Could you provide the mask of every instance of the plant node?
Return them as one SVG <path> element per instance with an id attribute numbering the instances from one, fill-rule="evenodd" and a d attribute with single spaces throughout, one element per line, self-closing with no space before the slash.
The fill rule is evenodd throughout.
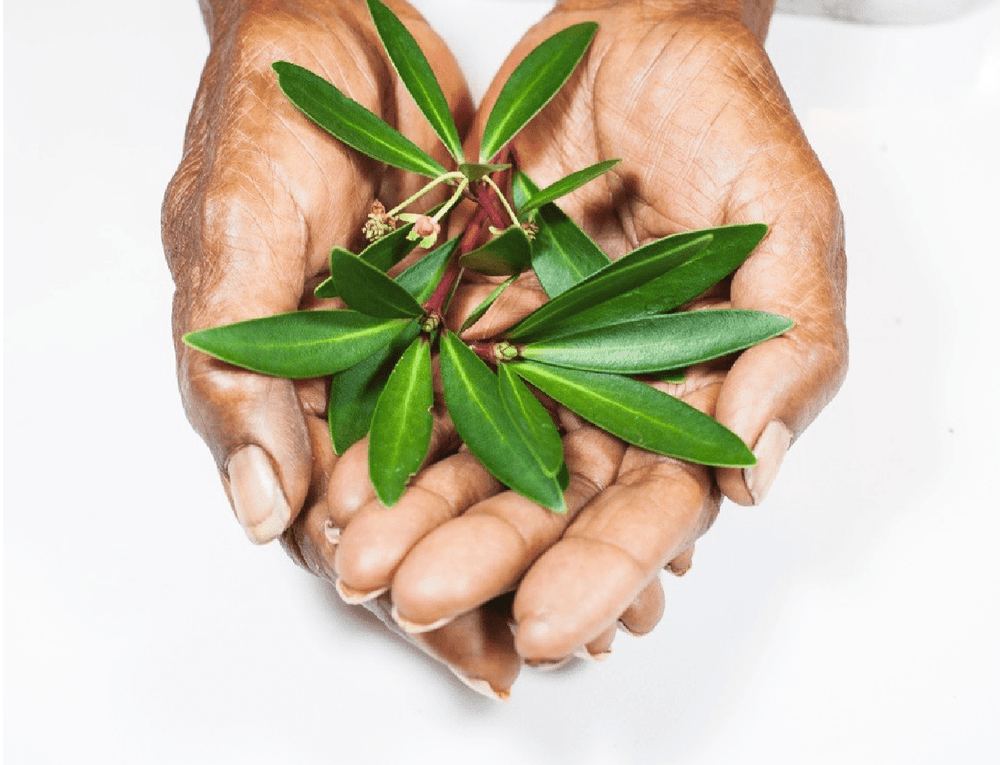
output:
<path id="1" fill-rule="evenodd" d="M 519 357 L 519 349 L 514 345 L 506 341 L 501 341 L 493 345 L 492 354 L 496 362 L 501 363 L 511 361 Z"/>

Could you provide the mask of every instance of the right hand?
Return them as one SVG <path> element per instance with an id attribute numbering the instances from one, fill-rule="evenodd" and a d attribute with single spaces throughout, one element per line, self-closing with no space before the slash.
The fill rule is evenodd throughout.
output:
<path id="1" fill-rule="evenodd" d="M 188 418 L 210 448 L 237 519 L 253 542 L 266 544 L 299 520 L 285 538 L 292 557 L 322 577 L 325 573 L 316 556 L 302 553 L 309 543 L 322 544 L 323 527 L 309 537 L 314 508 L 325 508 L 328 478 L 335 462 L 326 426 L 326 387 L 323 380 L 289 381 L 240 370 L 187 347 L 180 338 L 190 331 L 316 305 L 312 292 L 328 268 L 328 253 L 333 244 L 359 248 L 364 220 L 375 198 L 391 206 L 418 189 L 422 179 L 383 166 L 356 153 L 311 123 L 281 94 L 271 63 L 284 58 L 314 71 L 395 126 L 444 164 L 448 155 L 404 89 L 381 46 L 364 1 L 283 0 L 258 9 L 255 2 L 203 1 L 211 47 L 187 128 L 183 159 L 167 190 L 163 208 L 163 241 L 175 285 L 173 329 L 181 394 Z M 415 641 L 465 678 L 484 679 L 502 691 L 509 687 L 520 663 L 509 646 L 491 644 L 492 620 L 485 618 Z M 427 54 L 462 129 L 471 117 L 472 103 L 457 65 L 441 40 L 407 3 L 389 2 Z"/>

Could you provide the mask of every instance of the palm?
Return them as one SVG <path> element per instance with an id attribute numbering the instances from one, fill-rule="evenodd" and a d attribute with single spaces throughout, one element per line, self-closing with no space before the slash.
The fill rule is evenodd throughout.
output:
<path id="1" fill-rule="evenodd" d="M 794 316 L 798 326 L 788 337 L 745 352 L 732 368 L 696 369 L 674 393 L 720 418 L 753 446 L 767 427 L 780 435 L 800 432 L 840 383 L 844 363 L 842 246 L 839 213 L 832 189 L 798 127 L 757 39 L 738 22 L 663 15 L 629 6 L 607 13 L 554 11 L 525 37 L 496 78 L 500 84 L 528 50 L 561 28 L 587 19 L 602 25 L 581 68 L 548 107 L 514 141 L 519 164 L 540 186 L 597 161 L 620 157 L 622 163 L 610 174 L 559 202 L 612 257 L 620 257 L 646 241 L 683 230 L 764 220 L 772 227 L 766 241 L 728 283 L 700 299 Z M 427 625 L 452 617 L 516 585 L 513 608 L 520 654 L 536 661 L 556 660 L 585 645 L 600 652 L 619 618 L 633 632 L 651 628 L 662 602 L 656 572 L 670 561 L 674 570 L 686 569 L 692 543 L 715 519 L 722 491 L 740 502 L 760 501 L 761 478 L 736 470 L 712 471 L 629 448 L 585 426 L 566 436 L 566 457 L 573 479 L 567 494 L 570 517 L 557 520 L 509 492 L 485 499 L 452 498 L 448 518 L 432 521 L 392 556 L 364 586 L 389 585 L 403 623 Z M 344 582 L 363 580 L 372 551 L 396 535 L 375 507 L 347 528 L 337 565 Z M 545 298 L 525 279 L 468 336 L 495 333 Z M 456 313 L 471 309 L 486 286 L 458 297 Z M 497 87 L 488 92 L 472 135 L 479 134 Z M 470 483 L 487 480 L 472 466 L 460 475 Z M 781 455 L 761 461 L 774 471 Z M 419 492 L 408 500 L 422 507 Z"/>

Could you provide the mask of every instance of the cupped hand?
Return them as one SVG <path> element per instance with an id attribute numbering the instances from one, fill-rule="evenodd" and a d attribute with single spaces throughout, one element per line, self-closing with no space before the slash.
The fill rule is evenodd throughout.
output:
<path id="1" fill-rule="evenodd" d="M 163 209 L 163 238 L 175 285 L 173 325 L 181 393 L 188 418 L 210 447 L 239 522 L 253 542 L 264 543 L 280 535 L 304 505 L 321 501 L 333 459 L 324 421 L 326 391 L 323 381 L 292 382 L 242 371 L 185 346 L 180 338 L 189 331 L 316 305 L 312 292 L 327 268 L 330 247 L 362 245 L 362 226 L 375 198 L 391 205 L 420 186 L 420 179 L 370 161 L 322 131 L 296 110 L 279 89 L 271 64 L 284 58 L 319 73 L 445 162 L 446 153 L 402 86 L 383 51 L 363 0 L 335 3 L 318 0 L 285 0 L 269 4 L 216 1 L 204 4 L 212 44 L 187 129 L 183 159 L 167 191 Z M 442 42 L 408 4 L 393 3 L 426 50 L 460 122 L 466 121 L 471 107 L 464 81 Z"/>
<path id="2" fill-rule="evenodd" d="M 180 338 L 189 331 L 317 305 L 311 293 L 328 269 L 328 254 L 332 245 L 359 247 L 364 220 L 375 198 L 391 205 L 417 190 L 421 179 L 386 168 L 341 145 L 298 112 L 279 90 L 271 63 L 284 59 L 315 71 L 389 122 L 440 161 L 447 162 L 446 153 L 404 89 L 382 49 L 364 1 L 284 0 L 268 3 L 209 0 L 203 3 L 211 48 L 187 127 L 182 161 L 167 191 L 163 209 L 163 240 L 175 284 L 173 326 L 181 394 L 188 417 L 211 450 L 236 516 L 252 542 L 265 543 L 281 535 L 298 517 L 297 532 L 288 531 L 284 540 L 292 557 L 320 576 L 326 574 L 318 556 L 300 540 L 319 506 L 325 510 L 328 478 L 336 463 L 326 426 L 326 388 L 323 380 L 287 381 L 240 370 L 187 347 Z M 505 622 L 484 609 L 473 611 L 435 635 L 414 641 L 473 685 L 505 690 L 520 667 Z M 464 80 L 443 43 L 408 3 L 388 2 L 426 51 L 461 128 L 467 125 L 473 111 Z M 315 538 L 325 540 L 323 527 Z"/>
<path id="3" fill-rule="evenodd" d="M 564 414 L 566 459 L 571 473 L 567 516 L 554 516 L 511 492 L 496 493 L 485 471 L 457 455 L 421 474 L 402 502 L 419 523 L 401 532 L 375 504 L 358 502 L 340 539 L 335 572 L 342 592 L 371 593 L 390 587 L 397 621 L 412 633 L 437 626 L 516 587 L 513 609 L 517 651 L 532 664 L 555 664 L 576 651 L 596 656 L 608 650 L 617 623 L 634 633 L 652 630 L 664 607 L 657 573 L 665 565 L 680 574 L 690 565 L 693 543 L 715 520 L 723 494 L 740 504 L 760 503 L 775 477 L 787 448 L 834 395 L 846 373 L 845 268 L 841 214 L 832 185 L 807 142 L 761 44 L 769 13 L 754 3 L 588 2 L 564 2 L 528 33 L 508 59 L 484 101 L 471 135 L 477 135 L 502 82 L 528 51 L 556 31 L 577 22 L 595 20 L 601 25 L 586 58 L 568 84 L 513 142 L 521 166 L 541 186 L 598 161 L 620 157 L 620 166 L 559 203 L 614 258 L 658 237 L 692 229 L 764 221 L 769 235 L 733 276 L 690 307 L 721 305 L 772 312 L 794 318 L 794 330 L 743 353 L 732 365 L 692 370 L 683 385 L 670 391 L 716 417 L 750 444 L 758 461 L 753 468 L 713 470 L 642 452 Z M 510 323 L 545 299 L 530 283 L 508 291 L 477 328 L 484 334 Z M 450 470 L 446 481 L 434 479 L 438 470 Z M 441 495 L 443 484 L 462 489 Z"/>

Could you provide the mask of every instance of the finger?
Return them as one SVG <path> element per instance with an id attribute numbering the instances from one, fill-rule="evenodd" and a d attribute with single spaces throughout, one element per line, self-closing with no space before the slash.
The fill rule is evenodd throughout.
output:
<path id="1" fill-rule="evenodd" d="M 637 636 L 648 634 L 659 622 L 663 615 L 665 607 L 665 597 L 659 577 L 654 577 L 642 590 L 620 616 L 618 622 L 619 626 L 630 635 Z"/>
<path id="2" fill-rule="evenodd" d="M 630 448 L 617 482 L 585 508 L 560 540 L 536 561 L 519 585 L 512 612 L 516 623 L 516 648 L 527 661 L 556 661 L 568 656 L 612 626 L 667 562 L 687 548 L 710 526 L 718 510 L 719 495 L 707 469 Z"/>
<path id="3" fill-rule="evenodd" d="M 695 546 L 693 545 L 670 561 L 667 567 L 670 572 L 679 577 L 687 573 L 692 564 Z"/>
<path id="4" fill-rule="evenodd" d="M 369 477 L 368 456 L 368 439 L 367 437 L 348 448 L 338 460 L 330 477 L 327 491 L 328 517 L 336 528 L 344 529 L 362 507 L 377 501 L 377 495 Z M 450 418 L 445 415 L 435 415 L 428 450 L 424 465 L 431 464 L 442 455 L 454 450 L 458 444 L 457 435 Z"/>
<path id="5" fill-rule="evenodd" d="M 612 647 L 617 631 L 613 626 L 606 629 L 596 638 L 587 643 L 583 650 L 577 652 L 577 656 L 586 660 L 593 661 L 604 661 L 612 654 Z"/>
<path id="6" fill-rule="evenodd" d="M 473 506 L 462 515 L 436 528 L 417 543 L 399 566 L 392 580 L 392 595 L 399 620 L 409 629 L 418 630 L 427 625 L 439 625 L 513 588 L 535 559 L 558 540 L 577 512 L 614 480 L 625 449 L 621 441 L 593 427 L 584 427 L 571 433 L 564 438 L 564 454 L 571 478 L 565 496 L 568 512 L 564 515 L 556 514 L 511 491 L 493 496 Z"/>
<path id="7" fill-rule="evenodd" d="M 472 505 L 500 491 L 501 485 L 470 452 L 461 452 L 433 464 L 418 474 L 396 505 L 387 509 L 376 499 L 367 503 L 347 524 L 341 535 L 335 566 L 338 591 L 347 602 L 362 602 L 376 596 L 389 587 L 394 572 L 402 559 L 417 542 L 436 527 L 460 514 Z"/>
<path id="8" fill-rule="evenodd" d="M 414 635 L 404 633 L 391 616 L 391 603 L 386 595 L 365 603 L 365 607 L 375 614 L 391 629 L 449 668 L 465 685 L 487 697 L 496 700 L 507 700 L 510 696 L 510 690 L 520 671 L 521 661 L 514 648 L 513 637 L 508 625 L 509 605 L 491 603 L 462 616 L 436 630 Z"/>
<path id="9" fill-rule="evenodd" d="M 504 700 L 509 697 L 511 687 L 519 672 L 521 662 L 513 647 L 513 637 L 509 627 L 509 605 L 492 603 L 466 614 L 439 629 L 416 635 L 407 635 L 391 617 L 391 603 L 386 595 L 362 604 L 394 632 L 449 668 L 461 681 L 474 690 L 490 698 Z M 314 504 L 305 510 L 281 540 L 294 559 L 321 578 L 333 584 L 337 579 L 333 569 L 339 534 L 329 520 L 325 508 Z"/>

